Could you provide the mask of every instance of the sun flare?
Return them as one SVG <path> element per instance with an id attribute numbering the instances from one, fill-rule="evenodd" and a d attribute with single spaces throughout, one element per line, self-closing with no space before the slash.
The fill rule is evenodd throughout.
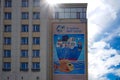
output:
<path id="1" fill-rule="evenodd" d="M 56 0 L 46 0 L 46 1 L 49 5 L 53 5 L 51 6 L 58 4 L 56 3 L 60 3 L 60 1 Z"/>

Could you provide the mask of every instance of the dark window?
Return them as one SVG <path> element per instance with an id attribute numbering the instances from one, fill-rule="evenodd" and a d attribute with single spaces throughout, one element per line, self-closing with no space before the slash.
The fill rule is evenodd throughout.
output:
<path id="1" fill-rule="evenodd" d="M 58 19 L 59 17 L 59 12 L 55 12 L 55 18 Z"/>
<path id="2" fill-rule="evenodd" d="M 40 55 L 40 50 L 33 50 L 33 57 L 39 57 Z"/>
<path id="3" fill-rule="evenodd" d="M 5 1 L 4 4 L 5 7 L 12 7 L 12 0 L 3 0 Z"/>
<path id="4" fill-rule="evenodd" d="M 80 12 L 77 12 L 77 19 L 80 19 Z"/>
<path id="5" fill-rule="evenodd" d="M 13 19 L 12 18 L 12 13 L 10 12 L 5 12 L 4 17 L 4 19 L 9 20 Z"/>
<path id="6" fill-rule="evenodd" d="M 81 20 L 82 19 L 85 19 L 86 17 L 86 13 L 84 12 L 83 11 L 80 15 Z"/>
<path id="7" fill-rule="evenodd" d="M 40 19 L 40 12 L 33 12 L 33 19 Z"/>
<path id="8" fill-rule="evenodd" d="M 3 71 L 10 71 L 11 69 L 11 62 L 3 62 Z"/>
<path id="9" fill-rule="evenodd" d="M 28 7 L 29 3 L 28 0 L 22 0 L 22 7 Z"/>
<path id="10" fill-rule="evenodd" d="M 35 70 L 39 70 L 40 68 L 40 63 L 38 62 L 33 62 L 32 65 L 32 69 Z"/>
<path id="11" fill-rule="evenodd" d="M 23 45 L 27 45 L 28 43 L 28 37 L 21 37 L 21 44 Z"/>
<path id="12" fill-rule="evenodd" d="M 4 44 L 6 45 L 10 45 L 11 43 L 11 37 L 4 37 Z"/>
<path id="13" fill-rule="evenodd" d="M 33 32 L 40 32 L 40 25 L 33 25 Z"/>
<path id="14" fill-rule="evenodd" d="M 20 70 L 23 71 L 28 71 L 28 62 L 21 62 L 20 65 Z"/>
<path id="15" fill-rule="evenodd" d="M 4 25 L 4 32 L 11 32 L 11 25 Z"/>
<path id="16" fill-rule="evenodd" d="M 40 0 L 33 0 L 33 7 L 39 7 L 40 5 Z"/>
<path id="17" fill-rule="evenodd" d="M 28 25 L 22 25 L 21 28 L 21 32 L 28 32 L 29 29 L 27 28 L 29 28 Z"/>
<path id="18" fill-rule="evenodd" d="M 7 57 L 11 57 L 11 50 L 4 50 L 4 55 L 2 56 Z"/>
<path id="19" fill-rule="evenodd" d="M 22 12 L 22 19 L 28 19 L 29 17 L 29 13 L 27 12 Z"/>
<path id="20" fill-rule="evenodd" d="M 33 37 L 33 44 L 38 45 L 40 44 L 40 37 Z"/>
<path id="21" fill-rule="evenodd" d="M 28 50 L 21 50 L 21 57 L 28 57 Z"/>

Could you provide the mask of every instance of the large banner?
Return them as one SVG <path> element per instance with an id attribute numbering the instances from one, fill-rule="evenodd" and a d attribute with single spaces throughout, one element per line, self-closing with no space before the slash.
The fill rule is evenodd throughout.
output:
<path id="1" fill-rule="evenodd" d="M 53 80 L 86 80 L 85 77 L 86 72 L 85 72 L 86 67 L 85 54 L 85 27 L 80 27 L 83 25 L 77 24 L 54 24 L 53 27 L 53 63 L 54 67 L 53 72 Z"/>

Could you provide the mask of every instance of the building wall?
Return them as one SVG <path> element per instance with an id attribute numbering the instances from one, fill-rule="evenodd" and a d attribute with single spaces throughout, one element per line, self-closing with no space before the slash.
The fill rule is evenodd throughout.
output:
<path id="1" fill-rule="evenodd" d="M 32 40 L 33 40 L 32 37 L 40 37 L 40 32 L 32 32 L 33 26 L 33 24 L 39 24 L 40 26 L 41 22 L 39 18 L 39 20 L 33 20 L 33 15 L 32 17 L 33 12 L 40 12 L 40 7 L 33 7 L 33 0 L 28 0 L 29 2 L 29 7 L 27 8 L 22 8 L 21 5 L 21 1 L 23 0 L 12 0 L 12 7 L 10 8 L 5 8 L 4 5 L 4 1 L 6 0 L 1 0 L 0 13 L 0 76 L 0 80 L 37 80 L 37 77 L 39 77 L 39 79 L 38 80 L 40 80 L 41 77 L 40 72 L 41 74 L 41 70 L 39 71 L 32 71 L 32 62 L 40 62 L 40 57 L 38 58 L 33 58 L 32 55 L 32 50 L 35 49 L 40 50 L 40 45 L 33 45 Z M 11 62 L 11 71 L 3 71 L 2 72 L 3 62 Z M 20 62 L 28 62 L 28 71 L 20 71 Z M 10 49 L 11 51 L 11 57 L 9 58 L 4 58 L 3 55 L 3 50 L 5 49 Z M 30 55 L 26 58 L 21 58 L 20 55 L 21 57 L 20 53 L 22 49 L 28 49 L 28 55 Z M 4 37 L 11 37 L 12 44 L 10 45 L 4 45 L 3 42 Z M 12 12 L 12 19 L 10 20 L 4 20 L 4 12 Z M 29 12 L 29 19 L 25 20 L 22 20 L 21 17 L 21 12 Z M 4 25 L 7 24 L 11 24 L 12 26 L 12 31 L 10 32 L 4 32 Z M 24 24 L 28 24 L 29 26 L 29 31 L 27 32 L 21 32 L 21 25 Z M 29 39 L 28 45 L 21 45 L 21 37 L 28 37 Z"/>
<path id="2" fill-rule="evenodd" d="M 49 53 L 50 57 L 50 58 L 49 60 L 51 64 L 52 62 L 52 65 L 49 65 L 50 69 L 51 69 L 50 74 L 49 72 L 51 78 L 49 79 L 54 80 L 61 80 L 61 78 L 64 80 L 68 79 L 69 80 L 75 80 L 73 79 L 77 80 L 81 80 L 79 79 L 84 80 L 88 80 L 88 67 L 87 63 L 88 65 L 87 61 L 88 63 L 87 56 L 88 56 L 87 53 L 87 19 L 86 17 L 82 19 L 80 18 L 81 19 L 74 18 L 68 19 L 70 18 L 66 18 L 56 17 L 56 19 L 54 15 L 53 17 L 55 18 L 51 20 L 50 23 L 51 23 L 50 26 L 50 34 L 49 32 L 50 40 L 51 40 L 49 44 L 50 44 L 50 48 L 49 48 L 50 50 L 50 55 Z M 55 45 L 56 45 L 54 42 L 54 35 L 55 33 L 60 34 L 67 34 L 66 32 L 64 33 L 64 29 L 62 33 L 59 33 L 57 32 L 55 27 L 58 25 L 63 25 L 68 27 L 72 26 L 71 27 L 75 26 L 76 27 L 80 27 L 80 28 L 83 33 L 85 38 L 83 39 L 85 39 L 84 46 L 84 51 L 85 49 L 84 55 L 85 59 L 84 57 L 85 65 L 85 66 L 84 70 L 85 68 L 85 73 L 83 74 L 73 74 L 67 73 L 61 74 L 63 73 L 59 73 L 59 67 L 57 70 L 57 75 L 54 70 L 56 68 L 52 67 L 54 66 L 54 60 L 57 60 L 54 55 L 56 55 L 54 49 L 55 49 Z M 60 8 L 56 9 L 59 13 L 59 10 L 58 9 L 61 8 L 86 8 L 87 10 L 87 4 L 61 4 L 63 5 L 59 4 L 59 7 Z M 55 10 L 54 8 L 52 12 L 55 12 Z M 72 33 L 67 33 L 70 34 L 74 34 Z M 66 74 L 67 75 L 63 75 L 65 74 Z"/>
<path id="3" fill-rule="evenodd" d="M 51 44 L 52 38 L 52 24 L 53 22 L 58 23 L 64 22 L 65 23 L 73 22 L 74 23 L 79 23 L 80 21 L 81 20 L 73 19 L 71 20 L 67 19 L 63 20 L 65 19 L 53 19 L 53 12 L 51 7 L 45 3 L 45 0 L 40 0 L 40 6 L 38 7 L 33 7 L 33 0 L 28 0 L 29 2 L 29 7 L 25 8 L 21 7 L 21 1 L 23 0 L 12 0 L 12 7 L 10 8 L 5 8 L 4 5 L 4 1 L 6 0 L 0 0 L 1 1 L 0 6 L 0 80 L 52 80 L 53 77 L 52 72 L 53 67 L 52 62 L 52 57 L 53 59 L 51 52 L 52 54 L 52 42 Z M 11 62 L 11 71 L 4 71 L 2 70 L 3 66 L 3 62 Z M 32 71 L 32 62 L 40 62 L 40 71 Z M 20 63 L 23 62 L 28 62 L 28 71 L 20 71 Z M 3 56 L 3 50 L 4 50 L 7 49 L 11 50 L 11 57 L 5 58 Z M 5 45 L 3 44 L 4 40 L 4 37 L 11 37 L 12 40 L 11 45 Z M 34 50 L 35 49 L 40 50 L 40 57 L 34 58 L 32 56 L 32 50 Z M 12 19 L 10 20 L 5 20 L 4 17 L 4 12 L 12 12 Z M 10 32 L 4 32 L 4 25 L 7 24 L 11 24 L 12 26 L 12 31 Z M 29 26 L 29 31 L 27 32 L 21 32 L 21 25 L 24 24 L 28 24 Z M 21 37 L 28 37 L 29 41 L 28 40 L 28 45 L 21 45 Z M 39 45 L 35 45 L 32 43 L 33 39 L 33 37 L 40 37 L 40 43 Z M 21 13 L 24 12 L 29 12 L 29 19 L 23 20 L 21 18 L 22 14 Z M 23 58 L 20 54 L 22 49 L 23 51 L 24 49 L 26 50 L 27 48 L 28 52 L 28 57 Z M 40 12 L 40 19 L 38 20 L 34 20 L 33 17 L 33 12 Z M 33 32 L 33 24 L 40 25 L 40 32 Z M 73 7 L 74 5 L 70 4 L 69 3 L 68 7 L 71 6 Z M 76 5 L 77 7 L 79 4 Z M 84 6 L 83 4 L 82 6 Z"/>

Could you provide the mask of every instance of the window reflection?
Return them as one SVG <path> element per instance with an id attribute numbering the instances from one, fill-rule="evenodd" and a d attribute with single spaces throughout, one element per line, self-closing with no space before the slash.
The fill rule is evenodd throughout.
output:
<path id="1" fill-rule="evenodd" d="M 86 8 L 84 7 L 80 7 L 76 8 L 55 8 L 55 14 L 53 14 L 53 18 L 59 19 L 64 18 L 71 18 L 75 19 L 73 18 L 78 19 L 86 19 Z"/>
<path id="2" fill-rule="evenodd" d="M 70 13 L 65 13 L 65 18 L 70 18 Z"/>
<path id="3" fill-rule="evenodd" d="M 71 13 L 71 18 L 76 18 L 76 13 Z"/>
<path id="4" fill-rule="evenodd" d="M 65 12 L 69 12 L 70 14 L 70 8 L 65 8 Z"/>
<path id="5" fill-rule="evenodd" d="M 59 18 L 64 18 L 64 13 L 59 13 Z"/>

